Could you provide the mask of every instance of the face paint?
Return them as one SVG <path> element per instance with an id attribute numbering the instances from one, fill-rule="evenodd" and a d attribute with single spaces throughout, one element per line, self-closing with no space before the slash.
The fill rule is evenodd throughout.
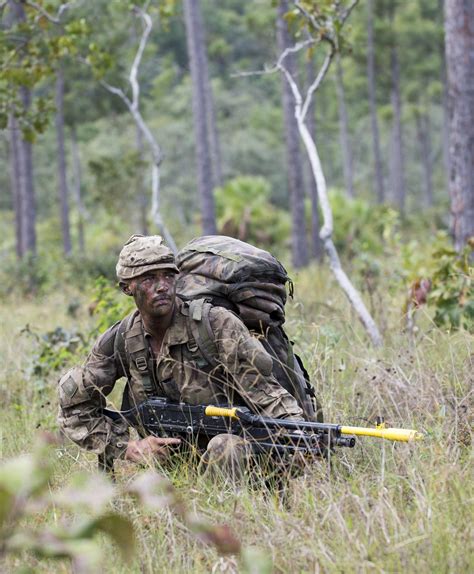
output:
<path id="1" fill-rule="evenodd" d="M 157 270 L 141 276 L 133 280 L 130 285 L 135 302 L 142 316 L 146 319 L 158 319 L 167 316 L 172 313 L 174 309 L 176 290 L 176 273 L 166 270 Z"/>

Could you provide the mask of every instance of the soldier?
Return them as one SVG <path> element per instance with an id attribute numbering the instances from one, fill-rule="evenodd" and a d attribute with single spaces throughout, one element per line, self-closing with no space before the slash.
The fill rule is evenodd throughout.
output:
<path id="1" fill-rule="evenodd" d="M 84 364 L 73 368 L 62 377 L 59 383 L 59 423 L 64 434 L 80 446 L 110 460 L 120 458 L 141 463 L 152 455 L 165 459 L 171 447 L 180 443 L 180 439 L 151 436 L 130 440 L 126 423 L 113 421 L 102 414 L 106 396 L 111 392 L 117 380 L 125 376 L 128 382 L 124 392 L 122 409 L 130 408 L 154 395 L 194 405 L 220 403 L 244 404 L 256 413 L 273 418 L 302 418 L 302 411 L 293 396 L 282 387 L 272 375 L 272 359 L 235 314 L 221 307 L 212 307 L 207 311 L 208 324 L 202 326 L 204 301 L 185 303 L 176 296 L 176 279 L 179 272 L 172 252 L 164 245 L 160 236 L 133 235 L 122 249 L 116 268 L 119 284 L 123 293 L 134 298 L 136 311 L 111 327 L 97 340 Z M 218 459 L 224 466 L 241 466 L 248 453 L 243 440 L 233 435 L 224 434 L 213 438 L 205 447 L 201 462 L 212 466 Z M 212 362 L 208 361 L 199 333 L 204 330 L 211 334 L 217 355 Z"/>

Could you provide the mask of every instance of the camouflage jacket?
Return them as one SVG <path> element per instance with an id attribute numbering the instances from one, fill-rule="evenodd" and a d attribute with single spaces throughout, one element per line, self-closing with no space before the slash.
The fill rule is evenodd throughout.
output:
<path id="1" fill-rule="evenodd" d="M 153 374 L 154 393 L 174 401 L 181 401 L 189 404 L 244 403 L 255 412 L 274 418 L 302 418 L 302 411 L 293 396 L 284 389 L 272 375 L 272 359 L 257 338 L 253 337 L 245 326 L 232 312 L 220 307 L 210 309 L 209 318 L 218 354 L 216 365 L 212 366 L 203 361 L 189 327 L 188 306 L 178 299 L 173 321 L 166 333 L 159 356 L 155 357 L 149 344 L 150 336 L 145 331 L 138 311 L 130 319 L 131 329 L 140 329 L 148 344 Z M 126 391 L 127 407 L 142 402 L 147 397 L 141 378 L 135 374 L 129 356 L 117 352 L 117 342 L 120 326 L 120 322 L 107 330 L 96 342 L 84 364 L 69 371 L 59 380 L 59 423 L 63 432 L 78 445 L 96 453 L 118 458 L 124 453 L 128 440 L 128 429 L 124 423 L 116 423 L 102 415 L 101 410 L 105 404 L 105 398 L 113 389 L 116 381 L 125 376 L 128 380 Z"/>

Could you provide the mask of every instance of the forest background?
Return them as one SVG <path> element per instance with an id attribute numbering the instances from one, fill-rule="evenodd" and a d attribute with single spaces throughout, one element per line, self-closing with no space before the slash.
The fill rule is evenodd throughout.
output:
<path id="1" fill-rule="evenodd" d="M 472 337 L 474 310 L 470 238 L 474 223 L 471 210 L 458 237 L 452 222 L 460 214 L 450 182 L 450 129 L 443 1 L 361 1 L 351 13 L 330 71 L 315 96 L 307 122 L 318 148 L 334 215 L 334 240 L 346 270 L 363 297 L 385 340 L 383 350 L 368 349 L 363 331 L 328 270 L 319 235 L 321 217 L 310 167 L 296 129 L 292 99 L 280 73 L 248 74 L 271 68 L 285 48 L 305 36 L 288 2 L 234 0 L 136 3 L 97 0 L 86 2 L 2 2 L 2 40 L 0 181 L 2 336 L 2 453 L 8 457 L 30 451 L 37 428 L 56 430 L 54 384 L 61 370 L 81 360 L 94 336 L 126 312 L 128 303 L 116 294 L 114 270 L 118 251 L 130 234 L 166 232 L 179 248 L 196 235 L 215 232 L 231 235 L 269 250 L 283 261 L 296 283 L 296 298 L 288 304 L 287 330 L 300 350 L 331 422 L 373 421 L 381 412 L 398 426 L 417 426 L 431 438 L 422 446 L 392 449 L 365 444 L 330 476 L 319 470 L 291 486 L 287 508 L 259 492 L 246 492 L 238 502 L 227 492 L 215 497 L 210 484 L 188 492 L 198 477 L 175 474 L 172 482 L 189 497 L 191 506 L 218 523 L 220 504 L 233 513 L 231 523 L 245 547 L 263 546 L 261 572 L 271 562 L 278 571 L 349 571 L 356 563 L 362 571 L 398 571 L 401 567 L 423 571 L 469 571 L 469 520 L 472 402 Z M 205 571 L 237 567 L 231 558 L 217 558 L 223 548 L 208 548 L 193 539 L 191 526 L 176 546 L 175 533 L 182 533 L 186 519 L 167 516 L 170 531 L 121 500 L 120 507 L 135 528 L 142 551 L 134 567 L 147 571 Z M 139 110 L 160 148 L 159 162 L 115 86 L 132 99 L 129 77 L 144 30 L 143 8 L 154 20 L 138 70 Z M 53 484 L 60 485 L 77 464 L 90 471 L 94 460 L 64 444 L 52 473 Z M 289 64 L 300 84 L 307 87 L 325 58 L 319 45 L 313 51 L 303 51 Z M 47 570 L 58 567 L 35 561 L 24 542 L 9 568 L 25 563 Z M 159 209 L 152 205 L 153 167 L 160 163 Z M 467 189 L 466 210 L 472 209 L 473 186 Z M 334 2 L 304 3 L 330 10 Z M 40 527 L 62 519 L 46 515 Z M 37 519 L 26 516 L 27 524 L 38 526 Z M 126 481 L 136 471 L 123 469 Z M 293 540 L 291 552 L 282 541 Z M 73 548 L 64 553 L 77 560 Z"/>

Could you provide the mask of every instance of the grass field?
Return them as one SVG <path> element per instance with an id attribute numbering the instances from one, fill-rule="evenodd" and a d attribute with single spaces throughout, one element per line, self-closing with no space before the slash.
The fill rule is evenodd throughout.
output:
<path id="1" fill-rule="evenodd" d="M 433 325 L 428 314 L 421 310 L 415 340 L 403 332 L 401 295 L 389 295 L 387 289 L 371 303 L 378 323 L 384 326 L 386 346 L 377 352 L 370 347 L 356 319 L 326 271 L 312 268 L 295 276 L 296 299 L 288 305 L 287 329 L 302 355 L 322 401 L 327 421 L 369 427 L 380 414 L 393 426 L 415 428 L 425 433 L 425 440 L 414 444 L 397 444 L 361 437 L 354 449 L 339 449 L 331 468 L 322 462 L 286 482 L 284 497 L 255 484 L 244 486 L 238 491 L 219 483 L 203 479 L 186 461 L 167 472 L 189 509 L 196 511 L 213 523 L 228 523 L 245 548 L 257 547 L 272 560 L 274 572 L 288 573 L 345 572 L 465 573 L 474 571 L 474 487 L 471 443 L 474 396 L 474 338 L 466 332 L 444 332 Z M 59 373 L 53 372 L 40 382 L 28 373 L 37 347 L 34 338 L 21 330 L 27 325 L 39 334 L 59 326 L 87 331 L 93 323 L 87 312 L 87 295 L 67 291 L 37 300 L 7 299 L 0 306 L 1 343 L 0 402 L 1 406 L 2 458 L 9 458 L 31 450 L 38 429 L 56 430 L 56 401 L 55 386 Z M 125 496 L 114 503 L 114 508 L 132 519 L 140 546 L 131 564 L 124 564 L 107 538 L 103 538 L 104 562 L 102 572 L 126 573 L 238 572 L 244 568 L 237 557 L 220 557 L 214 548 L 193 535 L 178 515 L 165 508 L 157 512 L 144 511 Z M 64 484 L 76 470 L 94 471 L 97 460 L 68 443 L 56 448 L 53 490 Z M 7 557 L 0 569 L 11 573 L 28 566 L 35 572 L 70 572 L 67 561 L 40 561 L 28 554 Z M 55 509 L 29 519 L 29 526 L 41 527 L 68 519 L 69 515 Z M 139 471 L 133 464 L 119 463 L 118 483 L 128 483 Z M 73 297 L 81 303 L 75 319 L 65 312 Z M 262 571 L 257 559 L 249 564 L 253 572 Z"/>

